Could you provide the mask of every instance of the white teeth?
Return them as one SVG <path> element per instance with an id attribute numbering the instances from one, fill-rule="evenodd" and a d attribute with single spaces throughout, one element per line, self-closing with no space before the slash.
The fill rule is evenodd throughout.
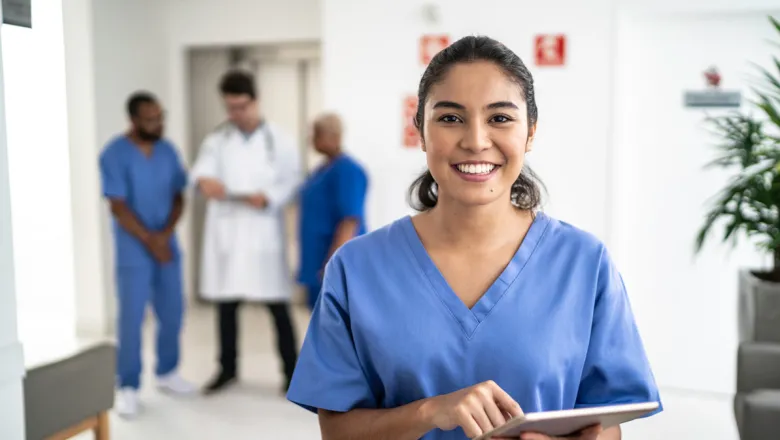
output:
<path id="1" fill-rule="evenodd" d="M 484 163 L 478 164 L 461 164 L 457 165 L 458 171 L 469 174 L 487 174 L 493 171 L 496 165 Z"/>

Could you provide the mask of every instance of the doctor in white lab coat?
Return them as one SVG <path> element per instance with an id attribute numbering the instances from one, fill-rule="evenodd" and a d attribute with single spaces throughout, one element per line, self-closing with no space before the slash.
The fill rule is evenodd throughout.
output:
<path id="1" fill-rule="evenodd" d="M 294 197 L 300 180 L 301 166 L 298 148 L 290 137 L 261 117 L 254 80 L 250 74 L 240 71 L 231 71 L 222 78 L 220 89 L 229 120 L 206 137 L 190 175 L 198 189 L 208 200 L 204 231 L 200 279 L 202 297 L 218 302 L 221 370 L 206 387 L 206 393 L 214 393 L 237 380 L 238 309 L 242 301 L 262 302 L 268 305 L 276 326 L 278 350 L 282 360 L 286 391 L 297 359 L 297 344 L 288 309 L 293 287 L 287 262 L 284 235 L 283 207 Z"/>

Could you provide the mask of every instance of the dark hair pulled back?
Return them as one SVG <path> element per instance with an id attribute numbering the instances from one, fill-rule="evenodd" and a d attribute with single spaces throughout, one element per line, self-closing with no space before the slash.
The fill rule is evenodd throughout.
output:
<path id="1" fill-rule="evenodd" d="M 529 130 L 534 126 L 538 117 L 538 111 L 535 99 L 532 75 L 519 57 L 502 43 L 484 36 L 468 36 L 457 41 L 437 54 L 427 67 L 420 81 L 418 92 L 418 106 L 414 121 L 421 135 L 423 131 L 425 103 L 431 88 L 443 79 L 450 69 L 456 64 L 480 61 L 488 61 L 496 64 L 514 81 L 522 88 L 526 105 Z M 511 203 L 519 209 L 530 210 L 537 208 L 541 202 L 540 180 L 527 165 L 523 169 L 511 188 Z M 410 203 L 413 208 L 419 211 L 427 211 L 437 204 L 437 184 L 431 172 L 427 170 L 416 179 L 409 188 Z"/>

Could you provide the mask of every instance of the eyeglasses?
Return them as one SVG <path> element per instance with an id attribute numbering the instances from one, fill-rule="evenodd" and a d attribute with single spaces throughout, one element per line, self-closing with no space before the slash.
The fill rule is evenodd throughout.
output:
<path id="1" fill-rule="evenodd" d="M 251 107 L 255 101 L 249 100 L 244 102 L 238 103 L 225 104 L 226 111 L 230 113 L 244 112 Z"/>

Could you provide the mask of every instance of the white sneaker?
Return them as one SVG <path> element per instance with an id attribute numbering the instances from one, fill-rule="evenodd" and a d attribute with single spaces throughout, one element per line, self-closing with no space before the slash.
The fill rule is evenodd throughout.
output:
<path id="1" fill-rule="evenodd" d="M 174 372 L 164 376 L 157 377 L 157 385 L 160 390 L 177 395 L 189 395 L 194 394 L 197 390 L 196 386 L 193 384 L 184 380 L 181 376 Z"/>
<path id="2" fill-rule="evenodd" d="M 118 391 L 115 409 L 119 416 L 125 418 L 133 418 L 138 415 L 140 403 L 137 390 L 130 388 L 123 388 Z"/>

